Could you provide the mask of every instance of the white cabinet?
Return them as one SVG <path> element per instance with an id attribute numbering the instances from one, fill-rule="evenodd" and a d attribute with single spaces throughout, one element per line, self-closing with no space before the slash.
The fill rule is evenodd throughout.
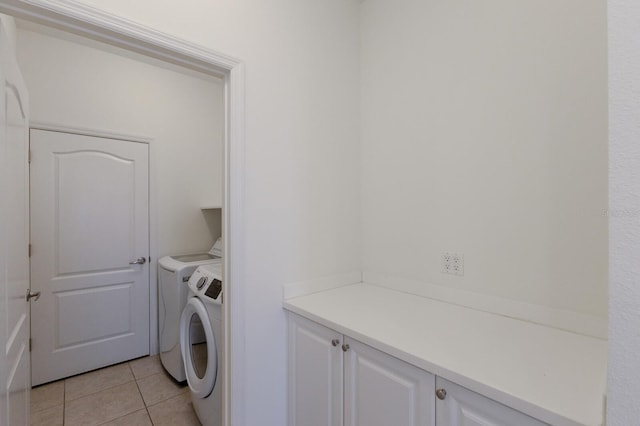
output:
<path id="1" fill-rule="evenodd" d="M 436 383 L 437 388 L 436 421 L 436 426 L 540 426 L 547 425 L 526 415 L 453 383 L 438 377 Z"/>
<path id="2" fill-rule="evenodd" d="M 288 412 L 288 422 L 290 426 L 342 426 L 343 414 L 343 397 L 342 388 L 343 368 L 342 335 L 318 324 L 290 313 L 289 317 L 288 384 L 289 399 Z"/>
<path id="3" fill-rule="evenodd" d="M 289 426 L 392 426 L 433 426 L 435 418 L 435 403 L 433 393 L 436 379 L 433 375 L 377 350 L 296 315 L 289 314 Z"/>
<path id="4" fill-rule="evenodd" d="M 515 410 L 396 358 L 295 314 L 289 312 L 289 398 L 289 426 L 542 426 L 546 424 Z"/>
<path id="5" fill-rule="evenodd" d="M 435 402 L 434 394 L 435 376 L 427 372 L 350 338 L 345 337 L 346 350 L 344 354 L 344 426 L 429 426 L 434 424 Z"/>

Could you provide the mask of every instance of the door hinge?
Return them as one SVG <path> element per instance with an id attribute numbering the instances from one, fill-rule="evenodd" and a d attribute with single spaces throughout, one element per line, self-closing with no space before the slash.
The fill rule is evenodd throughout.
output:
<path id="1" fill-rule="evenodd" d="M 28 163 L 31 163 L 32 159 L 32 152 L 30 149 L 28 152 Z"/>
<path id="2" fill-rule="evenodd" d="M 31 257 L 32 255 L 32 246 L 30 243 L 28 246 L 28 257 Z"/>
<path id="3" fill-rule="evenodd" d="M 32 338 L 29 338 L 29 352 L 33 351 L 32 350 Z"/>

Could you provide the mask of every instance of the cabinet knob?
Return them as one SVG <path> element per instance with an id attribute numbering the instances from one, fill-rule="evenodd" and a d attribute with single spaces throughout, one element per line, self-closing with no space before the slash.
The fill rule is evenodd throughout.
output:
<path id="1" fill-rule="evenodd" d="M 349 350 L 350 346 L 347 344 L 343 344 L 342 346 L 342 350 L 345 352 Z"/>
<path id="2" fill-rule="evenodd" d="M 331 342 L 332 346 L 336 347 L 336 345 L 337 347 L 340 343 L 339 339 L 333 339 Z"/>
<path id="3" fill-rule="evenodd" d="M 446 398 L 447 393 L 445 389 L 444 389 L 441 388 L 436 390 L 436 395 L 438 399 L 443 400 Z"/>

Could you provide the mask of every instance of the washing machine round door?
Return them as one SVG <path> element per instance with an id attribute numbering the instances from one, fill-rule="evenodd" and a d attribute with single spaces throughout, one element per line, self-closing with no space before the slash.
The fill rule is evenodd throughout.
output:
<path id="1" fill-rule="evenodd" d="M 193 396 L 200 398 L 205 398 L 210 395 L 215 385 L 218 370 L 216 344 L 212 326 L 205 307 L 202 301 L 196 297 L 191 297 L 181 315 L 180 330 L 181 349 L 187 381 Z"/>

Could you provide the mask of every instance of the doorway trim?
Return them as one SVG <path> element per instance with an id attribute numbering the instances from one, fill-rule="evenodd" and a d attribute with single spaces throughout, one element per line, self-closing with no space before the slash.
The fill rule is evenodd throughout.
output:
<path id="1" fill-rule="evenodd" d="M 209 74 L 223 77 L 225 82 L 225 117 L 223 219 L 225 287 L 227 302 L 224 317 L 226 325 L 225 336 L 225 350 L 223 354 L 225 392 L 223 407 L 224 425 L 244 426 L 244 346 L 243 342 L 244 318 L 243 290 L 244 278 L 240 260 L 244 252 L 244 235 L 242 225 L 244 221 L 244 135 L 245 131 L 244 100 L 245 75 L 243 62 L 234 58 L 86 5 L 80 4 L 72 0 L 7 0 L 0 3 L 0 12 L 22 19 L 31 21 L 79 35 Z"/>

